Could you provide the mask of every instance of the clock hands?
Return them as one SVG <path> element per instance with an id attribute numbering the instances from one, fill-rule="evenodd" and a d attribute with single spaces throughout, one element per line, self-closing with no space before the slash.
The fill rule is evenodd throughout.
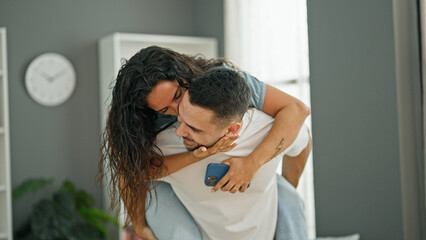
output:
<path id="1" fill-rule="evenodd" d="M 66 101 L 71 95 L 75 89 L 76 77 L 75 71 L 72 65 L 67 58 L 59 54 L 53 53 L 46 53 L 38 56 L 28 65 L 25 75 L 25 86 L 29 94 L 36 102 L 46 106 L 56 106 Z"/>
<path id="2" fill-rule="evenodd" d="M 41 75 L 41 77 L 48 81 L 50 83 L 54 82 L 55 80 L 64 74 L 67 70 L 68 69 L 63 69 L 52 75 L 47 74 L 47 73 L 42 70 L 38 69 L 38 70 Z"/>
<path id="3" fill-rule="evenodd" d="M 44 72 L 43 70 L 37 69 L 38 71 L 42 76 L 42 78 L 46 79 L 49 83 L 51 80 L 50 79 L 50 75 Z"/>
<path id="4" fill-rule="evenodd" d="M 67 70 L 68 69 L 62 69 L 62 70 L 58 72 L 51 76 L 52 81 L 56 80 L 56 79 L 64 74 Z"/>

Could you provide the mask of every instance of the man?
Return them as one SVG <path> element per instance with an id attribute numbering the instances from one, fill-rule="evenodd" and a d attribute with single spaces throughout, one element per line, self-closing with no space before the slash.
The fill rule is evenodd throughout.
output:
<path id="1" fill-rule="evenodd" d="M 278 206 L 276 168 L 284 156 L 295 159 L 308 157 L 310 150 L 310 138 L 306 127 L 302 127 L 298 137 L 290 147 L 260 168 L 244 193 L 238 192 L 234 185 L 226 188 L 235 188 L 232 194 L 225 191 L 212 192 L 210 188 L 203 184 L 208 163 L 220 163 L 224 160 L 233 157 L 243 157 L 248 155 L 261 141 L 267 134 L 273 123 L 273 118 L 255 109 L 248 109 L 250 91 L 246 83 L 235 71 L 226 69 L 215 69 L 203 75 L 193 83 L 185 94 L 178 108 L 178 120 L 181 124 L 176 129 L 170 128 L 157 135 L 157 144 L 161 149 L 164 155 L 168 155 L 196 149 L 200 146 L 210 146 L 223 136 L 229 133 L 241 135 L 237 141 L 238 145 L 231 151 L 217 154 L 186 167 L 164 178 L 163 181 L 170 183 L 175 193 L 184 206 L 168 206 L 160 209 L 153 207 L 149 208 L 147 214 L 147 220 L 157 237 L 166 239 L 170 236 L 162 235 L 169 226 L 160 225 L 163 221 L 156 218 L 156 211 L 168 211 L 171 218 L 184 215 L 189 215 L 185 220 L 181 218 L 175 224 L 189 223 L 193 220 L 193 229 L 200 230 L 203 239 L 273 239 L 275 234 L 276 239 L 307 239 L 306 229 L 301 201 L 294 189 L 288 191 L 294 195 L 290 201 L 286 202 L 290 221 L 294 215 L 295 223 L 287 222 L 282 226 L 277 220 L 277 210 Z M 202 239 L 196 233 L 189 233 L 185 239 Z M 176 144 L 178 136 L 183 138 L 183 144 Z M 173 213 L 177 209 L 186 211 L 185 207 L 189 213 Z M 283 238 L 278 235 L 289 233 Z M 279 184 L 287 184 L 291 188 L 287 181 Z"/>

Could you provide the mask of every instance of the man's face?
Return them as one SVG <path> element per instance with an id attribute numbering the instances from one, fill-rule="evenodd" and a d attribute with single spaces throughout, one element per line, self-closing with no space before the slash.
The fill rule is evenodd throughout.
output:
<path id="1" fill-rule="evenodd" d="M 195 150 L 200 146 L 210 146 L 217 142 L 220 138 L 226 134 L 229 128 L 226 126 L 222 128 L 213 123 L 214 112 L 208 109 L 193 105 L 189 101 L 189 96 L 187 91 L 183 97 L 178 107 L 178 120 L 180 124 L 176 131 L 176 135 L 183 137 L 184 143 L 187 149 L 191 151 Z"/>

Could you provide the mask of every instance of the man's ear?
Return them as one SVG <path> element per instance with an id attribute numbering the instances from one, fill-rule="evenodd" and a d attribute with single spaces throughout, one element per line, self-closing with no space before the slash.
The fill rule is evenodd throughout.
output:
<path id="1" fill-rule="evenodd" d="M 228 131 L 227 135 L 229 133 L 233 134 L 237 134 L 241 127 L 241 123 L 239 122 L 232 122 L 228 127 Z"/>

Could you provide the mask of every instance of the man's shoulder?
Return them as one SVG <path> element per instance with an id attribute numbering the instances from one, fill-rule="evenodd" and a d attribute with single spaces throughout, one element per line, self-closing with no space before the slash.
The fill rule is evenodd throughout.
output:
<path id="1" fill-rule="evenodd" d="M 246 112 L 243 118 L 243 125 L 246 121 L 248 127 L 252 126 L 250 124 L 254 122 L 255 123 L 262 125 L 266 125 L 269 124 L 274 121 L 274 118 L 270 116 L 262 111 L 255 108 L 250 107 Z"/>
<path id="2" fill-rule="evenodd" d="M 248 109 L 243 118 L 243 122 L 242 127 L 240 133 L 239 131 L 240 138 L 246 139 L 254 137 L 257 138 L 262 138 L 267 135 L 267 134 L 272 126 L 274 121 L 274 118 L 261 111 L 254 108 L 249 108 L 251 109 Z"/>

